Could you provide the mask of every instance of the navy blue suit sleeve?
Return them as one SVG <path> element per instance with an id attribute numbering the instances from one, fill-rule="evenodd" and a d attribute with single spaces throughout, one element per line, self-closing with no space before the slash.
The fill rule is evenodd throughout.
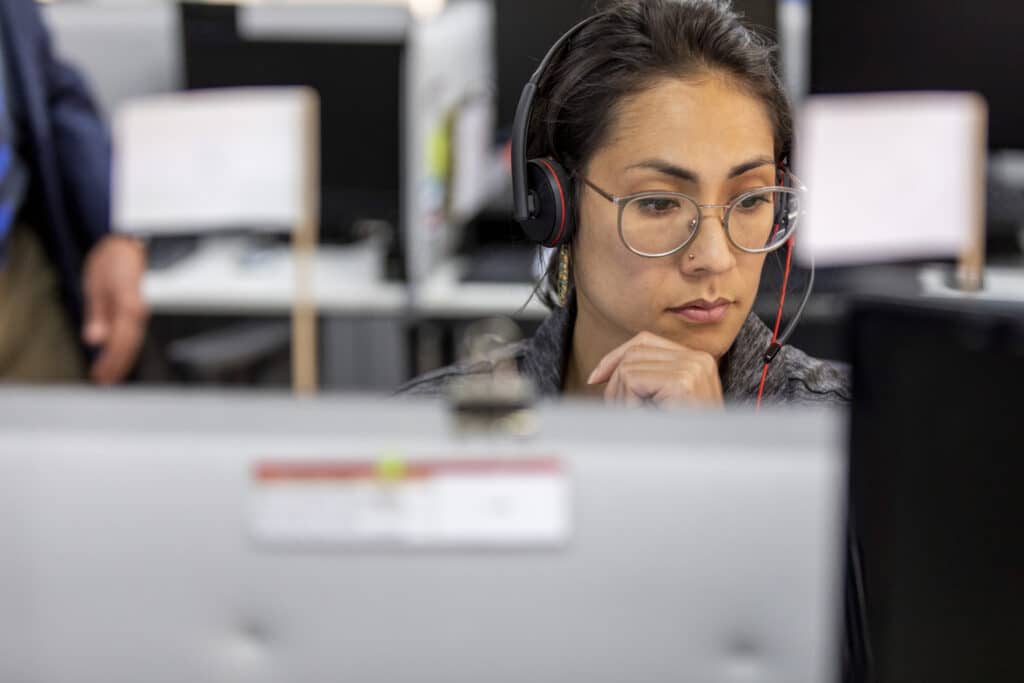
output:
<path id="1" fill-rule="evenodd" d="M 49 35 L 40 18 L 38 55 L 41 59 L 50 124 L 69 217 L 84 246 L 88 248 L 110 231 L 111 146 L 109 133 L 97 110 L 95 103 L 82 76 L 69 66 L 61 62 L 54 53 Z"/>

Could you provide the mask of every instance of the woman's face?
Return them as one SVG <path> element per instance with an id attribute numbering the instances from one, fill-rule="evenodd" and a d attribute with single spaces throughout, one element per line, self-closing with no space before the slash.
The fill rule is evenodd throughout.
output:
<path id="1" fill-rule="evenodd" d="M 687 247 L 670 256 L 651 258 L 636 255 L 624 246 L 618 234 L 617 207 L 592 189 L 581 186 L 580 229 L 573 247 L 574 269 L 579 315 L 588 317 L 588 329 L 602 331 L 615 344 L 645 330 L 720 359 L 733 342 L 753 304 L 765 255 L 743 253 L 731 245 L 722 226 L 723 209 L 705 209 L 697 234 Z M 647 191 L 673 191 L 689 195 L 702 204 L 725 204 L 747 190 L 775 184 L 773 130 L 764 105 L 718 76 L 709 75 L 699 80 L 666 79 L 622 103 L 605 146 L 598 150 L 584 171 L 587 179 L 615 197 Z M 690 303 L 700 301 L 725 304 L 708 315 L 695 312 Z"/>

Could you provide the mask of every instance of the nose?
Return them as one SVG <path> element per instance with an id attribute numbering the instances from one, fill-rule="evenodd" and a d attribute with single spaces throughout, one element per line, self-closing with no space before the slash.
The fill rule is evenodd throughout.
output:
<path id="1" fill-rule="evenodd" d="M 724 221 L 725 207 L 715 207 L 702 208 L 700 224 L 692 242 L 680 252 L 680 264 L 682 272 L 689 276 L 697 276 L 705 274 L 716 274 L 725 272 L 735 266 L 735 255 L 726 235 Z"/>

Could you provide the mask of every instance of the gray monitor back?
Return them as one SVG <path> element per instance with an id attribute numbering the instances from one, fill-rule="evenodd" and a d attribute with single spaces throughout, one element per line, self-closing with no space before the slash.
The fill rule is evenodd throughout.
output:
<path id="1" fill-rule="evenodd" d="M 141 2 L 66 2 L 48 3 L 42 9 L 60 56 L 79 69 L 90 85 L 104 119 L 109 121 L 122 103 L 135 97 L 172 92 L 182 87 L 182 65 L 179 24 L 176 3 L 165 0 L 148 0 Z"/>
<path id="2" fill-rule="evenodd" d="M 844 462 L 839 416 L 823 413 L 661 413 L 571 404 L 540 406 L 540 431 L 529 439 L 455 436 L 444 405 L 352 397 L 306 400 L 279 397 L 3 389 L 0 397 L 0 680 L 30 683 L 128 683 L 263 681 L 398 683 L 404 681 L 724 681 L 816 683 L 836 678 Z M 362 462 L 384 455 L 420 462 L 538 457 L 558 460 L 568 488 L 568 532 L 560 543 L 440 547 L 274 542 L 253 533 L 255 463 Z"/>

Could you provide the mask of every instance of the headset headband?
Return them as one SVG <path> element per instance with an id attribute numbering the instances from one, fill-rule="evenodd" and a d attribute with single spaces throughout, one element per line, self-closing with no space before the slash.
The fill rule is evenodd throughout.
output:
<path id="1" fill-rule="evenodd" d="M 537 208 L 528 193 L 527 174 L 527 160 L 526 137 L 532 111 L 532 106 L 537 87 L 550 62 L 560 48 L 583 28 L 604 14 L 600 13 L 591 16 L 577 23 L 567 31 L 552 45 L 523 89 L 516 110 L 513 125 L 511 156 L 513 187 L 514 218 L 521 222 L 529 220 L 535 213 Z"/>

